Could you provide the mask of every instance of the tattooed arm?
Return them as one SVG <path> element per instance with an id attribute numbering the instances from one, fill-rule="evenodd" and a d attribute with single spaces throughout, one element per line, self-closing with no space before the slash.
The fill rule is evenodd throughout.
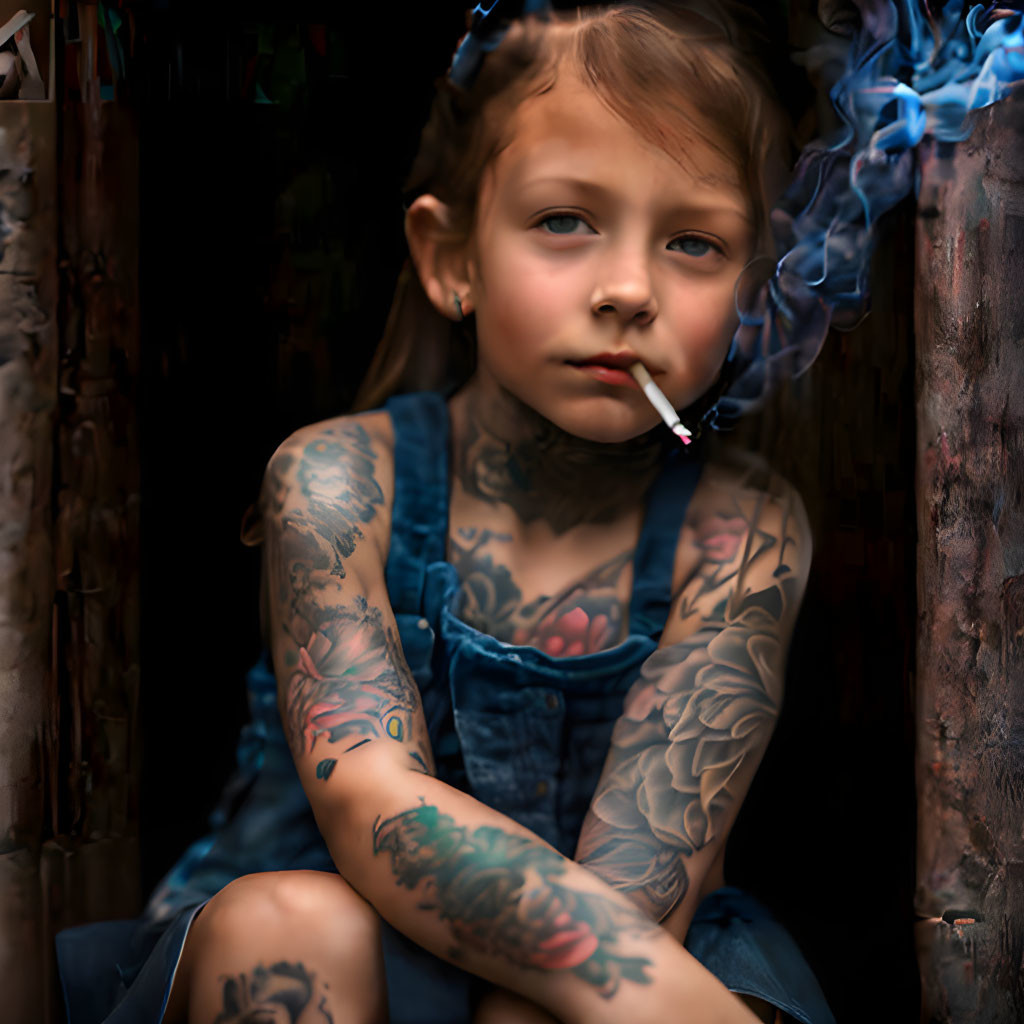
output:
<path id="1" fill-rule="evenodd" d="M 404 660 L 384 583 L 391 484 L 389 421 L 372 414 L 315 426 L 297 434 L 278 451 L 268 468 L 262 505 L 266 536 L 265 597 L 282 714 L 302 783 L 339 872 L 385 918 L 420 945 L 478 975 L 532 999 L 565 1022 L 593 1024 L 623 1020 L 624 1006 L 636 1024 L 666 1020 L 683 1005 L 694 1022 L 749 1022 L 745 1009 L 712 975 L 619 893 L 517 824 L 436 779 L 418 692 Z"/>
<path id="2" fill-rule="evenodd" d="M 742 475 L 709 468 L 688 512 L 679 554 L 692 568 L 675 605 L 658 651 L 649 658 L 627 698 L 578 845 L 576 858 L 682 940 L 699 898 L 702 880 L 721 850 L 771 736 L 781 706 L 786 652 L 809 569 L 811 541 L 803 506 L 794 489 L 753 462 Z"/>
<path id="3" fill-rule="evenodd" d="M 265 591 L 283 722 L 303 780 L 328 780 L 342 755 L 378 739 L 396 764 L 420 772 L 432 772 L 431 755 L 417 689 L 404 660 L 383 585 L 382 529 L 388 526 L 378 461 L 389 442 L 378 417 L 330 421 L 298 433 L 277 451 L 267 470 L 262 501 L 265 536 Z M 373 435 L 364 423 L 377 428 Z"/>

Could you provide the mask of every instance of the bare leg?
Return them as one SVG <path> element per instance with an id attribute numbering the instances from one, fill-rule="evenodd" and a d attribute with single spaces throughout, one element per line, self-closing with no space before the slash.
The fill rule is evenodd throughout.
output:
<path id="1" fill-rule="evenodd" d="M 495 988 L 488 992 L 481 1001 L 474 1018 L 473 1024 L 557 1024 L 556 1020 L 548 1012 L 516 994 L 505 989 Z"/>
<path id="2" fill-rule="evenodd" d="M 483 998 L 477 1011 L 473 1024 L 557 1024 L 557 1021 L 544 1010 L 515 994 L 502 989 L 494 989 Z M 782 1012 L 764 1000 L 753 996 L 740 995 L 739 997 L 765 1024 L 782 1024 Z"/>
<path id="3" fill-rule="evenodd" d="M 376 912 L 338 876 L 321 872 L 295 871 L 248 875 L 230 884 L 207 904 L 190 930 L 164 1018 L 165 1024 L 309 1024 L 381 1024 L 387 1017 L 384 971 Z"/>

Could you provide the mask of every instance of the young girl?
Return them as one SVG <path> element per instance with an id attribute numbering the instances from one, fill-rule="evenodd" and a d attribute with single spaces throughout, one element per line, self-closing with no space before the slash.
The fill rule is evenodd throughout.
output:
<path id="1" fill-rule="evenodd" d="M 502 37 L 469 36 L 439 94 L 414 167 L 405 229 L 417 278 L 406 281 L 366 392 L 371 406 L 399 384 L 405 368 L 438 370 L 435 387 L 299 430 L 271 458 L 262 495 L 265 622 L 271 659 L 249 675 L 253 719 L 240 746 L 241 773 L 212 836 L 191 848 L 155 894 L 140 925 L 95 926 L 63 935 L 60 949 L 72 1020 L 232 1022 L 526 1022 L 833 1020 L 814 977 L 787 932 L 751 897 L 724 884 L 725 842 L 779 716 L 787 647 L 807 576 L 812 544 L 799 496 L 757 461 L 709 462 L 699 438 L 684 449 L 665 428 L 630 372 L 640 364 L 692 428 L 723 389 L 742 271 L 771 252 L 766 220 L 786 144 L 784 122 L 732 19 L 655 4 L 625 4 L 516 21 Z M 440 362 L 431 346 L 452 324 L 457 338 Z"/>

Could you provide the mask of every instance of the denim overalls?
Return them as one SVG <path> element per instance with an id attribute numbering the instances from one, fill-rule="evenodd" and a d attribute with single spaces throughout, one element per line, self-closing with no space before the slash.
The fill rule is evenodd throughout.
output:
<path id="1" fill-rule="evenodd" d="M 459 580 L 446 559 L 449 497 L 448 410 L 439 394 L 421 393 L 393 398 L 387 404 L 395 430 L 395 489 L 386 583 L 407 662 L 420 690 L 439 777 L 524 825 L 571 858 L 626 693 L 646 657 L 654 651 L 669 609 L 673 557 L 679 529 L 701 469 L 699 462 L 682 458 L 670 462 L 653 485 L 635 558 L 628 638 L 615 648 L 577 657 L 553 658 L 536 649 L 505 644 L 466 625 L 454 614 Z M 149 1024 L 158 1020 L 190 922 L 203 902 L 236 877 L 252 872 L 298 868 L 334 870 L 293 765 L 278 714 L 274 674 L 266 657 L 247 675 L 252 722 L 244 728 L 238 750 L 239 769 L 213 818 L 214 833 L 192 845 L 158 887 L 139 922 L 115 922 L 72 929 L 58 936 L 58 955 L 72 1024 Z M 761 996 L 806 1024 L 834 1024 L 818 984 L 791 937 L 760 903 L 741 891 L 728 886 L 706 897 L 697 910 L 685 945 L 732 990 Z M 429 954 L 385 925 L 383 938 L 392 1024 L 469 1024 L 480 982 Z"/>

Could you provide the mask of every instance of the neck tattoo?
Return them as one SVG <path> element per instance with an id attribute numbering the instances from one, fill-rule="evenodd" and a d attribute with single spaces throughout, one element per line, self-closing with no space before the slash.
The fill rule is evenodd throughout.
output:
<path id="1" fill-rule="evenodd" d="M 544 520 L 557 535 L 578 524 L 610 522 L 635 507 L 655 477 L 669 447 L 660 427 L 627 442 L 608 444 L 589 441 L 568 434 L 506 391 L 506 410 L 499 416 L 485 414 L 484 403 L 474 394 L 467 403 L 465 427 L 456 455 L 456 470 L 459 482 L 467 494 L 490 503 L 509 505 L 524 524 Z"/>

